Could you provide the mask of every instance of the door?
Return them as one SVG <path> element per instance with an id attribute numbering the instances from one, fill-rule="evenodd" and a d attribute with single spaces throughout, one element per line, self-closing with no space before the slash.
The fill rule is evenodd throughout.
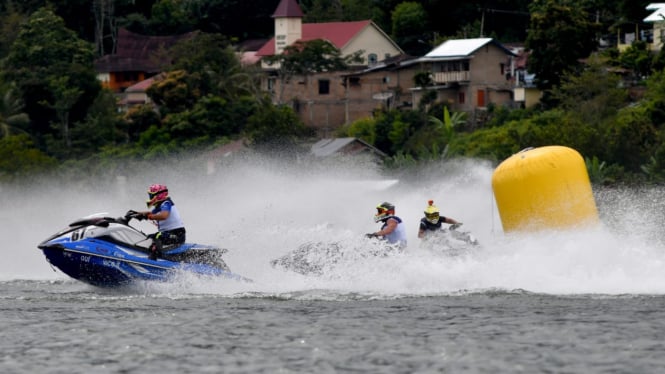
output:
<path id="1" fill-rule="evenodd" d="M 477 90 L 477 106 L 480 107 L 485 107 L 485 91 L 483 90 Z"/>

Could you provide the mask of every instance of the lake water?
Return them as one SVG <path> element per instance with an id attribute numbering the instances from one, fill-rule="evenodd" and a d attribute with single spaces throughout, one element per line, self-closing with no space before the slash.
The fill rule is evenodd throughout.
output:
<path id="1" fill-rule="evenodd" d="M 387 177 L 368 167 L 330 166 L 304 170 L 265 160 L 225 165 L 211 176 L 192 168 L 117 179 L 115 184 L 103 186 L 81 183 L 38 184 L 30 188 L 0 187 L 1 222 L 0 303 L 0 373 L 128 373 L 151 372 L 214 373 L 541 373 L 658 373 L 665 366 L 663 337 L 665 333 L 665 250 L 661 226 L 663 221 L 662 191 L 656 189 L 595 191 L 602 225 L 585 231 L 541 232 L 519 237 L 504 236 L 491 194 L 491 166 L 481 163 L 442 164 L 423 172 Z M 98 289 L 70 279 L 50 267 L 36 246 L 44 238 L 79 217 L 100 211 L 119 216 L 143 204 L 149 183 L 166 183 L 188 227 L 188 240 L 227 248 L 226 261 L 233 271 L 254 280 L 250 283 L 196 278 L 183 274 L 170 283 L 147 283 L 116 290 Z M 360 257 L 330 267 L 323 275 L 307 276 L 270 266 L 270 261 L 306 243 L 330 243 L 362 251 L 362 234 L 378 229 L 372 218 L 376 204 L 390 200 L 409 228 L 409 249 L 403 254 L 384 258 Z M 481 247 L 452 258 L 419 246 L 416 226 L 428 199 L 434 199 L 444 213 L 458 220 L 479 239 Z M 143 221 L 145 232 L 155 230 Z"/>

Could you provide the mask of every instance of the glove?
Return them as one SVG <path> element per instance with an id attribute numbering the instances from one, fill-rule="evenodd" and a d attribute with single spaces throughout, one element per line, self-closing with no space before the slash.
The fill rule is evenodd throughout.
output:
<path id="1" fill-rule="evenodd" d="M 145 219 L 148 217 L 144 214 L 140 213 L 133 210 L 128 210 L 125 216 L 125 218 L 128 219 L 128 220 L 133 218 L 138 220 L 140 221 Z"/>
<path id="2" fill-rule="evenodd" d="M 368 233 L 364 235 L 366 236 L 364 237 L 369 238 L 375 238 L 378 236 L 374 233 Z"/>
<path id="3" fill-rule="evenodd" d="M 458 222 L 454 224 L 453 224 L 448 228 L 451 230 L 455 230 L 461 226 L 462 226 L 463 223 L 459 222 Z"/>

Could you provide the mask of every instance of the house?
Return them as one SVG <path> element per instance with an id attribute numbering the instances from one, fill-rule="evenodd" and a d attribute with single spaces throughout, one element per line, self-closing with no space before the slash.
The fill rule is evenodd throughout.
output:
<path id="1" fill-rule="evenodd" d="M 163 74 L 159 74 L 139 82 L 126 88 L 124 92 L 117 94 L 120 98 L 118 102 L 118 106 L 122 111 L 126 111 L 132 107 L 140 105 L 149 104 L 152 102 L 147 93 L 148 88 L 157 80 L 162 78 Z"/>
<path id="2" fill-rule="evenodd" d="M 652 24 L 652 42 L 650 45 L 652 51 L 660 51 L 665 41 L 665 3 L 652 3 L 647 5 L 646 9 L 652 13 L 644 19 L 644 22 Z"/>
<path id="3" fill-rule="evenodd" d="M 163 71 L 164 65 L 170 63 L 165 57 L 167 49 L 183 39 L 190 38 L 197 33 L 193 32 L 180 35 L 170 36 L 148 36 L 135 33 L 121 27 L 118 31 L 116 53 L 104 56 L 95 61 L 95 68 L 102 85 L 117 93 L 122 92 L 129 87 Z"/>
<path id="4" fill-rule="evenodd" d="M 400 47 L 382 30 L 373 22 L 369 20 L 346 22 L 302 23 L 303 13 L 296 0 L 281 0 L 273 15 L 275 28 L 275 35 L 256 52 L 257 57 L 263 57 L 281 54 L 286 47 L 298 41 L 309 41 L 317 39 L 327 40 L 335 46 L 343 56 L 350 55 L 358 51 L 362 51 L 362 65 L 372 65 L 383 59 L 404 53 Z M 276 68 L 263 59 L 261 67 L 267 70 Z"/>
<path id="5" fill-rule="evenodd" d="M 323 158 L 337 156 L 354 156 L 364 154 L 366 154 L 380 158 L 385 158 L 387 155 L 373 146 L 358 138 L 350 137 L 346 137 L 342 138 L 324 138 L 312 145 L 311 152 L 314 156 Z"/>
<path id="6" fill-rule="evenodd" d="M 257 55 L 258 50 L 266 44 L 268 40 L 264 39 L 250 39 L 241 42 L 235 45 L 234 47 L 241 63 L 241 65 L 246 66 L 256 65 L 261 60 Z"/>
<path id="7" fill-rule="evenodd" d="M 527 63 L 530 52 L 526 51 L 524 47 L 520 45 L 520 46 L 507 47 L 511 49 L 516 56 L 513 62 L 513 69 L 512 80 L 514 84 L 513 93 L 513 100 L 516 105 L 526 108 L 531 107 L 539 103 L 544 93 L 535 85 L 535 74 L 529 73 L 527 69 Z"/>
<path id="8" fill-rule="evenodd" d="M 344 123 L 350 123 L 356 120 L 372 116 L 376 109 L 411 109 L 413 104 L 410 90 L 414 84 L 413 78 L 419 70 L 419 66 L 413 63 L 417 58 L 412 56 L 400 55 L 382 61 L 367 68 L 343 73 L 338 76 L 341 80 L 340 85 L 344 98 Z"/>
<path id="9" fill-rule="evenodd" d="M 266 75 L 261 88 L 272 93 L 274 103 L 289 103 L 300 116 L 304 123 L 325 133 L 348 122 L 349 118 L 345 113 L 346 108 L 355 104 L 349 102 L 343 85 L 346 80 L 337 72 L 318 73 L 311 77 L 297 77 L 289 81 L 278 80 L 279 68 L 277 64 L 270 64 L 268 57 L 282 53 L 285 47 L 299 41 L 309 41 L 319 39 L 329 41 L 345 56 L 361 51 L 361 60 L 356 67 L 360 69 L 377 65 L 381 61 L 402 55 L 403 52 L 396 43 L 371 20 L 347 22 L 302 23 L 303 13 L 295 0 L 281 0 L 273 15 L 275 27 L 275 35 L 257 51 L 256 56 L 261 58 L 261 66 Z M 372 100 L 370 95 L 367 99 Z"/>
<path id="10" fill-rule="evenodd" d="M 432 87 L 415 87 L 411 90 L 414 103 L 418 103 L 428 90 L 436 90 L 437 101 L 448 103 L 451 110 L 474 113 L 478 110 L 484 110 L 489 104 L 502 105 L 512 105 L 514 82 L 512 78 L 514 74 L 514 60 L 516 54 L 492 38 L 476 38 L 472 39 L 455 39 L 446 41 L 422 57 L 413 62 L 420 65 L 422 71 L 431 72 Z"/>
<path id="11" fill-rule="evenodd" d="M 650 11 L 649 15 L 643 19 L 643 22 L 651 25 L 647 28 L 640 24 L 627 22 L 617 28 L 617 47 L 621 53 L 629 48 L 635 41 L 640 40 L 647 42 L 649 49 L 654 52 L 660 51 L 665 41 L 665 3 L 651 3 L 646 6 L 646 10 Z"/>

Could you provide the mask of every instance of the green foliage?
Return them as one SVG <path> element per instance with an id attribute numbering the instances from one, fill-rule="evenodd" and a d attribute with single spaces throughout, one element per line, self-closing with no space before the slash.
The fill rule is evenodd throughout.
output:
<path id="1" fill-rule="evenodd" d="M 49 170 L 53 168 L 56 164 L 56 160 L 48 156 L 36 148 L 30 137 L 26 134 L 11 135 L 0 138 L 0 181 L 13 181 L 32 174 Z"/>
<path id="2" fill-rule="evenodd" d="M 21 23 L 25 22 L 27 15 L 19 10 L 15 4 L 8 0 L 7 4 L 7 8 L 5 12 L 0 12 L 0 59 L 1 59 L 8 54 L 11 46 L 16 38 L 17 38 Z"/>
<path id="3" fill-rule="evenodd" d="M 653 125 L 645 108 L 637 107 L 629 107 L 621 110 L 616 118 L 606 124 L 603 128 L 603 136 L 602 141 L 603 147 L 606 153 L 605 159 L 610 162 L 619 164 L 623 166 L 629 171 L 635 172 L 640 171 L 640 167 L 644 160 L 647 160 L 660 144 L 660 139 L 658 131 Z"/>
<path id="4" fill-rule="evenodd" d="M 78 158 L 89 157 L 97 153 L 104 147 L 128 143 L 127 124 L 121 114 L 116 110 L 116 99 L 110 91 L 102 90 L 88 110 L 88 113 L 84 121 L 76 124 L 71 130 L 71 145 L 66 151 L 69 156 Z"/>
<path id="5" fill-rule="evenodd" d="M 618 56 L 620 66 L 631 70 L 633 75 L 638 79 L 648 76 L 650 73 L 652 62 L 654 58 L 649 50 L 646 41 L 636 40 L 629 48 Z"/>
<path id="6" fill-rule="evenodd" d="M 427 15 L 422 4 L 414 1 L 406 1 L 397 5 L 392 12 L 392 36 L 396 43 L 402 47 L 406 53 L 416 56 L 424 54 L 432 48 L 423 40 L 427 40 L 426 31 L 428 28 L 427 21 Z"/>
<path id="7" fill-rule="evenodd" d="M 614 74 L 609 73 L 606 65 L 599 59 L 593 57 L 579 74 L 567 73 L 562 78 L 561 84 L 552 91 L 552 99 L 558 103 L 560 108 L 577 114 L 583 124 L 599 126 L 603 121 L 616 115 L 618 110 L 628 103 L 628 94 L 626 90 L 620 87 L 620 77 Z"/>
<path id="8" fill-rule="evenodd" d="M 127 136 L 129 141 L 133 142 L 137 140 L 141 133 L 145 131 L 152 126 L 158 126 L 161 122 L 161 118 L 152 105 L 145 104 L 130 108 L 125 115 L 124 118 L 127 124 Z"/>
<path id="9" fill-rule="evenodd" d="M 158 79 L 148 88 L 147 93 L 152 100 L 160 107 L 160 110 L 164 116 L 170 113 L 182 112 L 193 106 L 201 96 L 198 83 L 200 78 L 197 74 L 191 75 L 183 70 L 176 70 L 165 74 L 163 79 Z"/>
<path id="10" fill-rule="evenodd" d="M 582 6 L 582 2 L 574 0 L 536 0 L 531 3 L 529 7 L 531 18 L 528 35 L 526 41 L 526 48 L 532 51 L 528 61 L 528 70 L 536 75 L 537 83 L 540 88 L 547 89 L 557 86 L 563 74 L 574 70 L 579 64 L 579 60 L 588 56 L 596 45 L 596 25 L 589 20 L 586 9 Z"/>
<path id="11" fill-rule="evenodd" d="M 363 118 L 355 121 L 346 128 L 341 131 L 341 137 L 353 137 L 358 138 L 363 140 L 369 144 L 374 144 L 376 140 L 375 120 L 371 118 Z"/>
<path id="12" fill-rule="evenodd" d="M 189 3 L 178 0 L 159 0 L 152 5 L 150 22 L 150 26 L 154 33 L 158 35 L 168 35 L 179 34 L 193 30 L 195 27 L 195 22 L 186 6 Z"/>
<path id="13" fill-rule="evenodd" d="M 47 134 L 56 134 L 51 129 L 51 124 L 56 123 L 60 124 L 62 137 L 66 145 L 68 141 L 68 125 L 85 119 L 86 110 L 102 88 L 96 78 L 93 66 L 94 50 L 92 45 L 80 39 L 70 30 L 65 27 L 63 20 L 46 8 L 41 8 L 32 14 L 26 23 L 21 26 L 18 36 L 12 45 L 9 53 L 3 64 L 3 74 L 2 79 L 13 84 L 24 105 L 24 111 L 30 115 L 31 127 L 27 132 L 39 138 Z"/>
<path id="14" fill-rule="evenodd" d="M 245 131 L 245 135 L 255 144 L 264 144 L 274 142 L 288 143 L 293 141 L 304 134 L 305 130 L 301 120 L 293 110 L 286 106 L 275 106 L 266 103 L 258 107 L 255 113 L 249 117 Z"/>
<path id="15" fill-rule="evenodd" d="M 422 87 L 422 88 L 431 86 L 433 85 L 432 74 L 431 72 L 427 71 L 419 71 L 414 75 L 413 80 L 415 87 Z"/>
<path id="16" fill-rule="evenodd" d="M 285 83 L 295 76 L 303 76 L 306 78 L 311 74 L 327 71 L 343 71 L 348 69 L 349 64 L 362 61 L 361 55 L 363 51 L 358 51 L 347 56 L 342 56 L 340 51 L 330 42 L 320 39 L 305 41 L 298 41 L 293 44 L 286 47 L 283 53 L 264 58 L 266 61 L 273 64 L 279 64 L 276 71 L 280 82 L 280 91 L 276 100 L 281 104 Z"/>

